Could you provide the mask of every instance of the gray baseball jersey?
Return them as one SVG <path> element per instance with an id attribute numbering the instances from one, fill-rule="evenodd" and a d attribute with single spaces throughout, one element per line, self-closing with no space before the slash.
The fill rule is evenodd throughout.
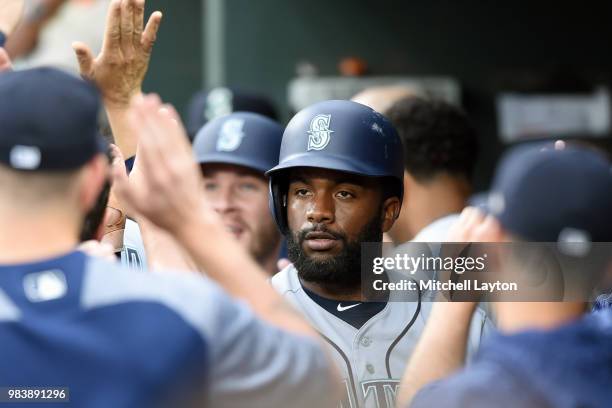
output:
<path id="1" fill-rule="evenodd" d="M 128 218 L 125 225 L 123 246 L 121 252 L 121 262 L 124 266 L 134 270 L 144 271 L 148 269 L 145 250 L 143 241 L 138 224 L 134 221 Z"/>
<path id="2" fill-rule="evenodd" d="M 433 303 L 416 301 L 412 302 L 397 301 L 397 295 L 393 293 L 383 309 L 358 328 L 324 309 L 307 294 L 300 283 L 296 268 L 290 265 L 272 278 L 272 285 L 288 301 L 305 316 L 308 321 L 314 326 L 328 343 L 344 379 L 344 395 L 338 406 L 344 408 L 363 407 L 386 408 L 394 407 L 397 390 L 407 362 L 424 328 Z M 478 348 L 483 333 L 491 328 L 485 313 L 478 309 L 472 321 L 468 343 L 468 357 Z M 340 302 L 336 310 L 340 311 L 349 309 Z"/>

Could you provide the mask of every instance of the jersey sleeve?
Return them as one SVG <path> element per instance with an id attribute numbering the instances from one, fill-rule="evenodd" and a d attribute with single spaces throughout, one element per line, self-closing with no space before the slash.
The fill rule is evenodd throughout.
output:
<path id="1" fill-rule="evenodd" d="M 211 400 L 211 406 L 234 407 L 242 406 L 265 407 L 321 407 L 334 406 L 333 382 L 330 377 L 331 370 L 322 345 L 314 339 L 285 332 L 259 320 L 246 305 L 236 302 L 219 290 L 215 300 L 218 308 L 215 327 L 208 331 L 209 335 L 207 341 L 210 348 L 210 365 L 208 389 Z"/>

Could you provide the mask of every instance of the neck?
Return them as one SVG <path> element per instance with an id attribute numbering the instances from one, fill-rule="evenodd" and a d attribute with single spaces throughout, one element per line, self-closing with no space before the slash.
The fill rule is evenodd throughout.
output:
<path id="1" fill-rule="evenodd" d="M 0 264 L 9 264 L 31 262 L 51 258 L 65 254 L 75 249 L 78 243 L 78 234 L 80 226 L 73 214 L 67 212 L 47 213 L 42 217 L 40 212 L 34 211 L 28 214 L 18 214 L 10 209 L 0 208 L 0 259 Z"/>
<path id="2" fill-rule="evenodd" d="M 571 322 L 579 318 L 586 311 L 586 303 L 582 302 L 500 302 L 494 304 L 499 329 L 503 332 L 509 334 L 526 330 L 550 330 Z"/>
<path id="3" fill-rule="evenodd" d="M 261 267 L 271 276 L 275 275 L 278 271 L 278 263 L 281 246 L 282 244 L 280 239 L 274 250 L 268 255 L 263 259 L 258 262 Z"/>
<path id="4" fill-rule="evenodd" d="M 461 212 L 465 206 L 471 190 L 467 181 L 462 180 L 443 174 L 436 176 L 433 180 L 422 183 L 407 175 L 408 183 L 400 217 L 394 225 L 389 234 L 396 245 L 412 240 L 421 230 L 436 220 L 448 215 Z"/>
<path id="5" fill-rule="evenodd" d="M 303 287 L 320 296 L 326 298 L 341 301 L 359 301 L 363 300 L 360 286 L 354 289 L 343 288 L 332 285 L 311 282 L 305 281 L 300 278 L 300 281 Z"/>

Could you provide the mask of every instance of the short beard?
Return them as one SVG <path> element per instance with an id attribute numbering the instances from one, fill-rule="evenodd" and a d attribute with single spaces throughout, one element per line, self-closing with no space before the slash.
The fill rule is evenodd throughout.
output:
<path id="1" fill-rule="evenodd" d="M 352 293 L 361 287 L 361 244 L 367 242 L 382 242 L 382 222 L 379 214 L 370 220 L 361 230 L 357 239 L 349 242 L 344 234 L 340 234 L 327 230 L 324 224 L 319 224 L 311 228 L 295 232 L 289 232 L 286 237 L 287 241 L 288 257 L 295 267 L 301 280 L 320 285 L 332 292 L 340 294 Z M 320 261 L 307 256 L 302 249 L 306 234 L 314 231 L 330 233 L 343 242 L 343 249 L 339 254 L 326 260 Z"/>

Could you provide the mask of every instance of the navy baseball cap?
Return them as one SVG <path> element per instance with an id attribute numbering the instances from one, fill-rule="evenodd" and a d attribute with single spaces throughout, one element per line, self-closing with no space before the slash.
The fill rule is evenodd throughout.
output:
<path id="1" fill-rule="evenodd" d="M 200 129 L 209 121 L 228 114 L 239 111 L 256 113 L 275 121 L 279 120 L 276 109 L 271 101 L 263 95 L 241 91 L 224 87 L 218 87 L 207 91 L 199 92 L 193 96 L 188 105 L 186 119 L 186 126 L 189 136 L 193 140 Z"/>
<path id="2" fill-rule="evenodd" d="M 573 146 L 557 150 L 549 143 L 515 148 L 505 155 L 497 170 L 487 204 L 485 209 L 499 220 L 504 229 L 524 240 L 538 242 L 612 242 L 612 168 L 610 163 L 603 155 L 592 149 Z"/>
<path id="3" fill-rule="evenodd" d="M 198 163 L 203 164 L 221 163 L 238 165 L 256 170 L 263 173 L 275 166 L 278 162 L 279 153 L 283 134 L 283 127 L 276 122 L 262 115 L 249 112 L 237 112 L 229 115 L 217 118 L 209 122 L 198 132 L 193 144 L 193 148 Z"/>
<path id="4" fill-rule="evenodd" d="M 29 171 L 57 171 L 78 169 L 97 154 L 107 151 L 107 145 L 98 132 L 98 114 L 100 107 L 99 93 L 93 85 L 80 79 L 58 70 L 50 68 L 39 68 L 29 70 L 9 72 L 0 75 L 0 163 L 16 170 Z"/>

